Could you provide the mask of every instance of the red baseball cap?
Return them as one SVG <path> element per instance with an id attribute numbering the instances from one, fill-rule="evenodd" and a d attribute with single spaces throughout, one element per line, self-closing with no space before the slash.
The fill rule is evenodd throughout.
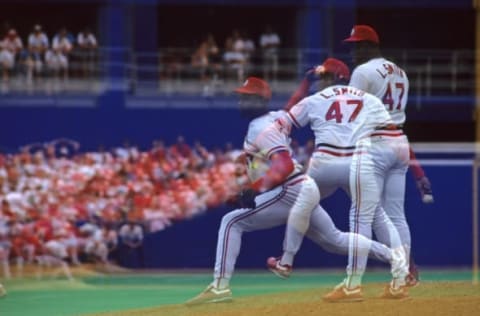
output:
<path id="1" fill-rule="evenodd" d="M 238 93 L 244 94 L 257 95 L 262 97 L 268 100 L 271 99 L 272 93 L 270 88 L 267 82 L 259 78 L 255 77 L 248 77 L 242 86 L 235 89 L 234 91 Z"/>
<path id="2" fill-rule="evenodd" d="M 350 71 L 347 65 L 341 61 L 337 59 L 333 58 L 327 58 L 323 63 L 323 64 L 317 67 L 316 72 L 321 73 L 319 74 L 326 73 L 330 73 L 334 74 L 337 79 L 340 79 L 349 80 L 350 76 Z"/>
<path id="3" fill-rule="evenodd" d="M 367 25 L 355 25 L 352 29 L 352 30 L 349 38 L 344 39 L 344 42 L 354 42 L 367 41 L 379 44 L 379 38 L 377 32 L 371 27 Z"/>

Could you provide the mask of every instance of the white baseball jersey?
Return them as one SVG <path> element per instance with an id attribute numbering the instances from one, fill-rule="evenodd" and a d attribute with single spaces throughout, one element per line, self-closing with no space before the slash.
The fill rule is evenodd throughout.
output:
<path id="1" fill-rule="evenodd" d="M 395 125 L 402 125 L 405 121 L 406 117 L 405 112 L 409 89 L 409 80 L 404 70 L 399 67 L 394 63 L 382 57 L 369 60 L 369 61 L 356 67 L 353 71 L 349 85 L 368 92 L 380 98 L 391 116 Z"/>
<path id="2" fill-rule="evenodd" d="M 244 141 L 244 150 L 247 154 L 247 173 L 251 181 L 254 182 L 263 176 L 268 169 L 269 165 L 269 159 L 274 152 L 283 151 L 287 151 L 291 153 L 289 133 L 290 131 L 290 125 L 287 121 L 285 111 L 273 111 L 251 121 L 249 125 L 246 137 Z M 294 160 L 294 169 L 291 175 L 301 172 L 302 166 Z"/>
<path id="3" fill-rule="evenodd" d="M 377 128 L 388 125 L 393 123 L 388 113 L 381 102 L 378 98 L 354 87 L 339 85 L 326 88 L 309 97 L 305 98 L 293 107 L 288 113 L 292 123 L 298 127 L 302 127 L 310 124 L 315 136 L 317 147 L 324 145 L 333 145 L 337 148 L 350 148 L 354 147 L 358 139 L 368 136 Z"/>

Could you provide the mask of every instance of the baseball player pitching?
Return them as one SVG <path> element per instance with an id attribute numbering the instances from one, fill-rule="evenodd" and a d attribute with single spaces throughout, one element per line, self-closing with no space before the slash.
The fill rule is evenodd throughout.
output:
<path id="1" fill-rule="evenodd" d="M 249 186 L 238 195 L 239 208 L 225 215 L 222 219 L 218 235 L 216 257 L 213 282 L 200 294 L 186 302 L 187 306 L 203 303 L 212 303 L 231 300 L 232 296 L 229 283 L 232 276 L 236 260 L 240 250 L 242 233 L 275 227 L 286 223 L 292 207 L 299 199 L 303 203 L 297 203 L 298 214 L 311 214 L 309 227 L 305 234 L 312 240 L 328 249 L 334 249 L 347 255 L 354 239 L 357 251 L 368 257 L 369 251 L 374 258 L 391 263 L 393 277 L 407 270 L 406 259 L 384 245 L 357 234 L 340 232 L 328 215 L 319 204 L 320 196 L 315 182 L 308 176 L 302 173 L 302 166 L 291 158 L 288 120 L 284 111 L 268 112 L 267 106 L 272 94 L 268 84 L 260 79 L 250 76 L 243 86 L 234 90 L 240 95 L 240 110 L 254 120 L 250 122 L 244 144 L 244 158 L 247 165 L 247 172 L 250 182 Z M 275 270 L 280 276 L 288 277 L 292 268 L 284 265 Z M 287 247 L 288 251 L 294 253 L 299 245 L 294 242 Z"/>
<path id="2" fill-rule="evenodd" d="M 401 130 L 406 120 L 406 115 L 405 111 L 407 103 L 409 88 L 409 81 L 405 71 L 393 62 L 384 58 L 381 54 L 379 47 L 379 36 L 373 28 L 367 25 L 355 25 L 352 30 L 351 35 L 343 41 L 350 44 L 352 58 L 356 67 L 353 72 L 349 85 L 353 86 L 370 93 L 381 99 L 385 107 L 390 114 L 397 129 Z M 408 284 L 413 287 L 419 283 L 418 272 L 410 255 L 411 243 L 411 237 L 409 227 L 405 216 L 404 207 L 405 183 L 405 173 L 398 173 L 392 177 L 387 185 L 383 206 L 385 210 L 398 230 L 407 255 L 410 259 L 410 274 L 408 278 Z M 433 198 L 430 182 L 416 159 L 414 154 L 410 147 L 410 168 L 416 180 L 424 203 L 433 203 Z M 384 230 L 380 227 L 375 227 L 375 233 L 380 241 L 388 244 Z"/>
<path id="3" fill-rule="evenodd" d="M 408 142 L 405 148 L 406 138 L 401 131 L 395 129 L 390 116 L 379 99 L 361 90 L 345 85 L 332 85 L 349 79 L 349 71 L 347 66 L 337 59 L 329 58 L 316 70 L 320 76 L 320 86 L 326 88 L 294 105 L 288 112 L 290 120 L 296 127 L 302 127 L 309 124 L 315 135 L 316 150 L 312 157 L 307 173 L 313 177 L 319 186 L 321 194 L 329 194 L 341 186 L 352 195 L 352 207 L 350 211 L 350 227 L 351 231 L 371 238 L 372 223 L 384 228 L 388 235 L 389 243 L 400 258 L 406 257 L 397 231 L 383 209 L 379 207 L 383 191 L 391 175 L 397 172 L 405 172 L 408 165 Z M 357 234 L 353 234 L 350 241 L 349 262 L 347 269 L 347 278 L 330 293 L 323 298 L 328 301 L 358 301 L 363 300 L 361 281 L 367 263 L 367 254 L 358 249 Z M 398 271 L 392 271 L 393 280 L 381 296 L 385 298 L 401 298 L 409 296 L 404 282 L 408 271 L 402 269 Z M 289 263 L 291 259 L 286 248 L 281 259 L 277 263 L 278 267 Z M 290 228 L 290 220 L 286 229 L 298 230 L 297 227 Z M 302 203 L 300 196 L 296 203 Z"/>

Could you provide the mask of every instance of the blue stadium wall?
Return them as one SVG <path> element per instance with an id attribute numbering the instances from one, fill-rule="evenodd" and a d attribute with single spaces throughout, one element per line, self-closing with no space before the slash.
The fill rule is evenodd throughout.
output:
<path id="1" fill-rule="evenodd" d="M 65 137 L 80 141 L 82 151 L 97 150 L 99 145 L 109 148 L 121 145 L 127 138 L 131 144 L 136 144 L 142 149 L 148 149 L 154 139 L 164 139 L 167 145 L 175 142 L 178 135 L 183 135 L 188 143 L 198 140 L 209 148 L 222 147 L 229 141 L 238 148 L 242 146 L 248 120 L 242 117 L 236 108 L 237 99 L 230 96 L 207 99 L 200 97 L 186 97 L 122 98 L 94 96 L 90 97 L 31 97 L 0 97 L 0 116 L 3 122 L 0 126 L 0 145 L 6 151 L 12 151 L 25 144 L 46 141 L 61 137 Z M 273 104 L 278 106 L 287 99 L 285 97 L 274 99 Z M 305 132 L 301 132 L 298 136 L 303 140 Z"/>
<path id="2" fill-rule="evenodd" d="M 434 186 L 436 202 L 431 205 L 425 205 L 421 202 L 413 180 L 409 174 L 407 183 L 406 204 L 406 212 L 412 235 L 412 251 L 418 266 L 470 266 L 472 261 L 472 206 L 471 167 L 458 167 L 433 166 L 425 168 Z M 230 210 L 225 207 L 220 207 L 192 219 L 177 223 L 164 231 L 149 235 L 144 241 L 143 264 L 149 268 L 213 268 L 216 248 L 217 232 L 223 215 Z M 237 268 L 263 268 L 267 257 L 281 255 L 284 230 L 284 226 L 263 231 L 244 233 L 241 250 L 237 264 Z M 323 267 L 345 267 L 347 257 L 328 253 L 306 238 L 296 259 L 295 266 L 304 268 Z M 338 192 L 321 203 L 332 217 L 337 226 L 343 230 L 348 230 L 348 200 L 343 192 Z M 139 258 L 131 254 L 122 258 L 122 264 L 132 267 L 140 265 Z M 384 264 L 370 260 L 369 266 L 384 266 Z M 461 185 L 444 185 L 445 179 Z"/>
<path id="3" fill-rule="evenodd" d="M 167 145 L 173 143 L 178 135 L 183 135 L 190 144 L 197 139 L 210 148 L 222 147 L 229 141 L 237 148 L 241 148 L 248 121 L 242 117 L 235 107 L 236 99 L 229 96 L 207 99 L 199 97 L 149 98 L 120 97 L 116 99 L 114 95 L 93 97 L 74 98 L 62 97 L 47 97 L 29 99 L 25 97 L 0 98 L 0 144 L 4 150 L 12 151 L 28 143 L 48 141 L 60 137 L 67 137 L 79 141 L 84 151 L 97 149 L 100 144 L 108 148 L 123 144 L 125 138 L 145 151 L 154 139 L 164 139 Z M 433 205 L 425 205 L 421 203 L 413 180 L 409 174 L 407 183 L 406 213 L 412 230 L 413 252 L 419 265 L 469 265 L 472 259 L 472 166 L 440 166 L 432 165 L 425 168 L 432 182 L 436 200 Z M 198 267 L 212 267 L 214 261 L 217 232 L 222 215 L 229 210 L 223 206 L 189 220 L 177 223 L 164 231 L 146 237 L 142 259 L 135 253 L 123 253 L 121 264 L 128 266 L 189 268 Z M 239 268 L 263 267 L 266 256 L 281 254 L 283 227 L 266 231 L 245 234 L 243 247 L 238 263 Z M 343 266 L 346 259 L 340 256 L 328 254 L 307 240 L 304 244 L 296 262 L 297 266 L 308 267 Z M 347 230 L 348 199 L 340 192 L 326 201 L 325 206 L 341 229 Z M 294 136 L 302 143 L 311 135 L 309 129 L 295 132 Z M 279 107 L 286 98 L 278 97 L 273 100 L 274 107 Z"/>
<path id="4" fill-rule="evenodd" d="M 46 97 L 42 96 L 0 96 L 0 151 L 14 151 L 24 144 L 48 141 L 62 136 L 79 141 L 83 151 L 97 150 L 100 145 L 109 148 L 121 145 L 126 140 L 144 150 L 150 148 L 152 140 L 163 139 L 167 145 L 172 144 L 179 135 L 183 135 L 188 143 L 198 140 L 209 148 L 222 147 L 229 141 L 239 149 L 242 145 L 248 121 L 242 117 L 237 109 L 237 98 L 233 96 L 218 96 L 210 100 L 199 96 L 143 97 L 119 95 L 113 93 L 103 96 L 68 96 L 62 95 Z M 472 129 L 473 123 L 471 114 L 474 108 L 474 97 L 468 96 L 423 98 L 421 107 L 415 106 L 415 96 L 411 96 L 412 104 L 408 110 L 409 123 L 407 129 L 414 140 L 429 141 L 425 134 L 430 133 L 435 141 L 452 141 L 445 137 L 459 133 L 459 126 L 466 126 Z M 282 108 L 289 95 L 276 95 L 271 102 L 272 109 Z M 309 129 L 295 131 L 293 136 L 302 144 L 312 135 Z M 435 129 L 425 128 L 425 123 L 436 124 Z M 460 141 L 470 141 L 474 134 L 469 130 L 470 135 Z M 408 128 L 416 125 L 423 127 L 419 132 L 414 127 L 409 132 Z M 454 128 L 446 124 L 456 124 Z"/>

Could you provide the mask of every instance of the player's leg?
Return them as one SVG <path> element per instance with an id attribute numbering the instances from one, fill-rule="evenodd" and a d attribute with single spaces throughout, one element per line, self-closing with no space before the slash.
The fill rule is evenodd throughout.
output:
<path id="1" fill-rule="evenodd" d="M 349 221 L 350 231 L 354 233 L 350 241 L 350 246 L 347 270 L 346 288 L 358 288 L 361 284 L 361 280 L 365 270 L 368 256 L 358 247 L 359 243 L 358 233 L 370 239 L 372 235 L 372 229 L 371 227 L 377 206 L 380 202 L 381 193 L 383 185 L 383 178 L 375 174 L 381 174 L 383 166 L 373 159 L 372 155 L 367 152 L 369 144 L 365 147 L 360 147 L 360 150 L 364 152 L 353 157 L 350 172 L 350 189 L 352 196 L 352 202 L 350 212 Z"/>
<path id="2" fill-rule="evenodd" d="M 243 232 L 255 231 L 269 228 L 281 225 L 285 223 L 290 209 L 293 204 L 295 196 L 290 196 L 291 202 L 287 203 L 284 202 L 289 190 L 279 187 L 256 197 L 256 207 L 253 209 L 239 209 L 226 214 L 222 219 L 218 235 L 215 267 L 214 271 L 214 275 L 216 286 L 221 287 L 228 286 L 229 281 L 233 273 L 235 263 L 241 247 L 241 239 Z"/>
<path id="3" fill-rule="evenodd" d="M 382 206 L 379 206 L 376 213 L 372 226 L 374 232 L 377 240 L 382 243 L 390 247 L 395 249 L 401 247 L 402 247 L 402 242 L 398 231 L 389 217 Z"/>
<path id="4" fill-rule="evenodd" d="M 5 279 L 10 279 L 11 277 L 11 275 L 9 263 L 10 249 L 7 247 L 2 248 L 0 244 L 0 263 L 2 267 L 3 275 Z"/>
<path id="5" fill-rule="evenodd" d="M 272 257 L 268 258 L 267 263 L 268 268 L 279 277 L 285 278 L 290 275 L 293 264 L 294 258 L 300 247 L 306 232 L 308 228 L 312 212 L 319 203 L 321 197 L 328 196 L 337 190 L 342 183 L 348 185 L 349 167 L 349 159 L 337 159 L 333 156 L 317 152 L 313 155 L 308 168 L 306 178 L 302 183 L 302 187 L 290 212 L 287 223 L 282 256 L 278 258 Z"/>
<path id="6" fill-rule="evenodd" d="M 392 171 L 387 180 L 385 188 L 386 189 L 384 201 L 384 206 L 387 214 L 398 231 L 401 241 L 403 247 L 407 258 L 411 258 L 411 235 L 408 223 L 405 215 L 404 206 L 405 184 L 405 178 L 406 168 L 401 167 L 393 170 Z"/>
<path id="7" fill-rule="evenodd" d="M 6 297 L 7 292 L 4 286 L 0 283 L 0 298 L 4 297 L 5 295 Z"/>
<path id="8" fill-rule="evenodd" d="M 411 255 L 411 236 L 409 226 L 406 217 L 404 208 L 405 186 L 407 168 L 407 159 L 399 159 L 386 178 L 384 195 L 382 203 L 387 214 L 397 229 L 400 236 L 402 246 L 405 250 L 406 256 L 409 260 L 410 275 L 407 278 L 407 284 L 410 286 L 414 286 L 418 284 L 418 271 Z M 376 236 L 379 241 L 385 240 L 385 231 L 380 227 L 375 224 L 374 229 Z"/>
<path id="9" fill-rule="evenodd" d="M 294 257 L 300 246 L 304 235 L 308 228 L 310 238 L 315 242 L 329 251 L 341 254 L 348 254 L 349 246 L 349 240 L 354 237 L 354 234 L 340 231 L 334 224 L 331 218 L 328 214 L 318 203 L 319 195 L 315 185 L 311 179 L 306 179 L 303 184 L 302 187 L 293 207 L 291 208 L 288 219 L 287 231 L 284 246 L 284 253 L 280 260 L 280 265 L 285 266 L 292 266 Z M 373 242 L 369 239 L 360 235 L 361 236 L 355 236 L 359 241 L 358 247 L 367 255 L 371 252 L 371 256 L 386 263 L 392 260 L 390 249 L 386 246 L 377 242 Z M 289 240 L 289 232 L 291 240 Z"/>
<path id="10" fill-rule="evenodd" d="M 385 180 L 383 203 L 383 208 L 397 230 L 400 236 L 401 241 L 406 253 L 408 259 L 410 254 L 411 242 L 411 238 L 409 226 L 407 222 L 404 210 L 405 183 L 406 167 L 404 168 L 396 168 L 391 170 L 388 174 Z"/>
<path id="11" fill-rule="evenodd" d="M 222 219 L 218 234 L 216 256 L 214 272 L 214 280 L 203 292 L 185 303 L 188 305 L 192 305 L 204 303 L 213 303 L 231 300 L 232 296 L 229 285 L 234 269 L 235 264 L 240 251 L 243 232 L 247 232 L 265 229 L 281 225 L 285 223 L 287 219 L 289 211 L 294 202 L 300 188 L 299 186 L 296 192 L 286 186 L 281 186 L 255 197 L 256 207 L 252 209 L 238 209 L 226 214 Z"/>
<path id="12" fill-rule="evenodd" d="M 404 257 L 406 269 L 408 269 L 408 260 L 410 249 L 410 234 L 408 226 L 406 222 L 404 211 L 405 177 L 408 165 L 409 153 L 407 137 L 399 137 L 383 141 L 385 148 L 384 156 L 386 161 L 390 161 L 389 166 L 385 173 L 382 200 L 383 208 L 378 206 L 375 226 L 377 237 L 390 243 L 392 249 L 400 256 Z M 384 298 L 402 298 L 408 296 L 408 292 L 405 287 L 405 279 L 409 270 L 403 269 L 398 271 L 392 270 L 392 281 L 384 293 Z M 385 225 L 377 225 L 382 223 L 381 218 L 386 213 Z M 388 238 L 385 233 L 385 227 L 387 226 Z M 390 229 L 392 224 L 395 228 L 395 230 Z M 408 242 L 407 247 L 404 242 Z M 394 234 L 398 233 L 398 237 Z"/>
<path id="13" fill-rule="evenodd" d="M 320 191 L 321 199 L 325 199 L 334 193 L 337 189 L 343 189 L 350 196 L 349 180 L 351 157 L 339 157 L 322 153 L 314 153 L 310 162 L 307 172 L 308 175 L 314 179 Z"/>
<path id="14" fill-rule="evenodd" d="M 312 215 L 309 228 L 306 234 L 308 238 L 315 242 L 324 249 L 330 252 L 344 255 L 348 255 L 350 246 L 350 242 L 353 238 L 354 233 L 340 231 L 335 225 L 333 221 L 326 211 L 319 205 L 312 213 Z M 391 249 L 383 244 L 369 239 L 361 235 L 357 235 L 358 246 L 362 252 L 366 253 L 369 257 L 386 263 L 391 263 L 392 259 Z"/>
<path id="15" fill-rule="evenodd" d="M 293 206 L 290 210 L 288 217 L 283 247 L 284 252 L 278 264 L 276 262 L 273 266 L 273 260 L 270 258 L 271 269 L 275 270 L 277 266 L 281 267 L 291 267 L 293 264 L 294 257 L 300 248 L 305 234 L 310 224 L 310 220 L 312 212 L 318 205 L 320 201 L 320 194 L 317 186 L 313 179 L 305 175 L 305 179 L 301 184 L 301 188 Z M 289 268 L 285 270 L 288 272 Z"/>
<path id="16" fill-rule="evenodd" d="M 333 290 L 323 297 L 326 301 L 332 302 L 343 301 L 356 301 L 364 299 L 361 293 L 361 282 L 366 266 L 368 255 L 359 246 L 360 239 L 359 234 L 371 239 L 371 227 L 375 212 L 380 201 L 383 184 L 383 180 L 381 176 L 384 165 L 380 159 L 375 159 L 376 152 L 369 139 L 363 139 L 357 146 L 350 168 L 350 190 L 352 197 L 352 201 L 350 213 L 350 231 L 356 234 L 351 235 L 349 241 L 349 250 L 347 272 L 347 278 L 337 286 Z"/>

